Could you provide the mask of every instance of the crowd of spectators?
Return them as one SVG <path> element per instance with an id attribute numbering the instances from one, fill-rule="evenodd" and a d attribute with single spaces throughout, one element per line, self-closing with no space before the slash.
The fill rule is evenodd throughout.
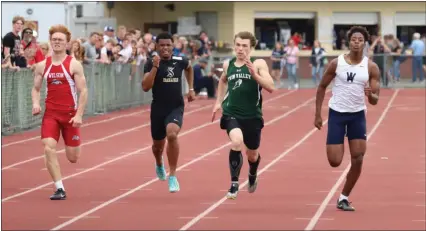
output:
<path id="1" fill-rule="evenodd" d="M 155 54 L 155 36 L 150 33 L 144 33 L 138 28 L 131 28 L 121 25 L 116 29 L 111 26 L 106 26 L 102 32 L 91 32 L 87 38 L 72 38 L 68 45 L 67 53 L 83 63 L 87 64 L 95 62 L 108 64 L 113 62 L 135 64 L 137 67 Z M 52 53 L 48 42 L 40 44 L 37 40 L 37 33 L 35 27 L 32 23 L 26 23 L 25 19 L 21 16 L 17 16 L 12 19 L 13 30 L 5 35 L 2 39 L 2 68 L 8 68 L 18 70 L 21 68 L 33 68 L 35 64 L 43 60 Z M 212 44 L 209 40 L 207 33 L 201 32 L 198 37 L 192 38 L 185 36 L 180 36 L 176 34 L 173 36 L 175 45 L 173 53 L 178 56 L 185 56 L 193 62 L 201 58 L 210 56 Z"/>
<path id="2" fill-rule="evenodd" d="M 425 84 L 426 66 L 426 34 L 421 35 L 415 32 L 412 36 L 412 42 L 405 45 L 398 40 L 395 35 L 389 34 L 383 36 L 371 35 L 369 40 L 365 44 L 364 54 L 377 64 L 382 74 L 381 79 L 383 86 L 400 81 L 400 67 L 401 63 L 405 62 L 408 56 L 412 56 L 412 83 Z M 280 88 L 286 84 L 282 81 L 283 73 L 287 75 L 289 81 L 288 88 L 298 88 L 298 80 L 296 72 L 298 61 L 300 35 L 296 33 L 289 39 L 288 44 L 283 45 L 278 41 L 271 53 L 272 69 L 271 74 Z M 327 52 L 321 45 L 319 41 L 315 39 L 314 44 L 311 50 L 310 66 L 312 73 L 312 82 L 317 85 L 322 78 L 326 64 L 328 63 Z M 342 50 L 348 50 L 347 39 L 342 41 Z"/>
<path id="3" fill-rule="evenodd" d="M 72 38 L 68 45 L 67 53 L 85 64 L 94 63 L 125 63 L 132 64 L 133 71 L 156 53 L 155 48 L 155 35 L 148 33 L 144 33 L 138 28 L 128 28 L 121 24 L 117 29 L 111 26 L 106 26 L 102 32 L 93 32 L 86 38 Z M 365 54 L 377 63 L 382 72 L 382 81 L 385 86 L 390 82 L 398 82 L 400 78 L 400 64 L 404 62 L 409 54 L 413 54 L 412 71 L 412 81 L 424 83 L 426 68 L 425 52 L 426 34 L 421 37 L 419 33 L 414 33 L 412 44 L 403 45 L 394 35 L 377 36 L 373 35 L 366 43 Z M 22 68 L 34 68 L 34 64 L 39 63 L 52 53 L 48 43 L 38 43 L 35 25 L 26 22 L 22 16 L 17 16 L 12 19 L 13 29 L 2 38 L 2 68 L 9 68 L 16 71 Z M 297 75 L 300 35 L 295 33 L 285 45 L 278 42 L 272 52 L 271 59 L 272 63 L 271 74 L 280 88 L 284 85 L 282 80 L 283 74 L 287 75 L 289 82 L 289 88 L 298 88 L 299 81 Z M 214 75 L 206 66 L 206 60 L 211 54 L 213 43 L 209 38 L 206 32 L 202 32 L 197 36 L 193 37 L 173 35 L 175 45 L 173 54 L 177 56 L 185 56 L 198 66 L 193 66 L 200 69 L 201 73 L 197 69 L 195 79 L 207 76 L 210 77 Z M 321 80 L 324 69 L 328 62 L 326 50 L 322 47 L 320 42 L 316 40 L 312 49 L 312 55 L 310 59 L 310 67 L 312 71 L 312 79 L 315 85 Z"/>

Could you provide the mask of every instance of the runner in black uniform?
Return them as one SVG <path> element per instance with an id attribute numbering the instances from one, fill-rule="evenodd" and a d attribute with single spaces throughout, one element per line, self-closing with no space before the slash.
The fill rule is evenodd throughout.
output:
<path id="1" fill-rule="evenodd" d="M 170 34 L 164 33 L 156 36 L 156 45 L 159 56 L 155 56 L 147 61 L 144 70 L 144 77 L 142 83 L 142 89 L 146 92 L 152 89 L 153 97 L 151 105 L 151 133 L 153 140 L 152 150 L 156 160 L 156 171 L 157 175 L 160 180 L 166 180 L 166 174 L 162 155 L 165 144 L 166 137 L 168 142 L 166 151 L 168 156 L 170 170 L 170 174 L 168 183 L 170 192 L 176 192 L 180 190 L 179 184 L 175 175 L 179 153 L 179 146 L 177 137 L 183 123 L 184 103 L 182 88 L 182 74 L 184 70 L 189 87 L 188 102 L 195 100 L 195 94 L 193 88 L 193 69 L 188 59 L 182 57 L 172 56 L 173 43 L 173 39 Z"/>

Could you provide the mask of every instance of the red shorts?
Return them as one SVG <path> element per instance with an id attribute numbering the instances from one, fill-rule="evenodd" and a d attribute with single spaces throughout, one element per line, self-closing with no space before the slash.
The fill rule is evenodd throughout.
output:
<path id="1" fill-rule="evenodd" d="M 80 128 L 71 126 L 73 124 L 68 122 L 74 117 L 76 113 L 75 111 L 71 112 L 67 111 L 58 111 L 46 110 L 42 121 L 41 132 L 41 139 L 48 138 L 54 138 L 58 143 L 60 136 L 61 131 L 64 141 L 65 145 L 71 147 L 75 147 L 80 146 Z"/>

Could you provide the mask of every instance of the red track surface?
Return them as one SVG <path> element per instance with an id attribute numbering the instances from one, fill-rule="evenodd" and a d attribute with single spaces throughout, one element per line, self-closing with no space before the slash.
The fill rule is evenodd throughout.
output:
<path id="1" fill-rule="evenodd" d="M 149 122 L 149 111 L 88 126 L 83 129 L 83 142 L 88 142 L 117 134 L 105 140 L 93 142 L 84 146 L 81 161 L 76 164 L 68 164 L 63 154 L 59 154 L 65 184 L 69 197 L 67 201 L 52 201 L 48 199 L 53 189 L 42 158 L 20 164 L 12 168 L 2 170 L 2 229 L 85 229 L 186 229 L 264 229 L 302 229 L 313 223 L 316 229 L 425 229 L 425 103 L 424 90 L 407 90 L 398 91 L 389 110 L 385 110 L 395 91 L 382 89 L 380 104 L 369 108 L 367 116 L 369 132 L 377 124 L 377 128 L 369 139 L 363 174 L 351 197 L 357 210 L 354 214 L 335 211 L 335 201 L 342 188 L 340 184 L 323 212 L 320 206 L 342 174 L 348 163 L 348 153 L 342 167 L 330 168 L 325 155 L 326 124 L 322 131 L 312 132 L 314 101 L 307 101 L 315 96 L 315 90 L 302 90 L 267 102 L 264 107 L 266 125 L 264 129 L 260 151 L 262 157 L 259 187 L 255 194 L 250 195 L 243 189 L 235 201 L 221 200 L 229 186 L 229 173 L 227 159 L 229 147 L 225 145 L 229 140 L 217 124 L 209 124 L 211 108 L 199 110 L 185 117 L 180 139 L 181 149 L 179 176 L 181 191 L 175 194 L 168 193 L 167 182 L 156 181 L 153 159 L 150 148 L 151 140 L 149 126 L 125 132 L 121 132 Z M 39 138 L 2 148 L 2 168 L 39 156 L 42 152 Z M 2 139 L 3 145 L 37 136 L 38 132 L 30 132 Z M 200 100 L 186 110 L 190 111 L 214 103 L 206 100 Z M 241 181 L 246 181 L 247 163 L 245 158 Z M 327 116 L 328 93 L 324 103 L 323 117 Z M 95 121 L 111 118 L 110 114 L 90 120 Z M 112 114 L 117 116 L 138 111 L 133 110 Z M 269 99 L 285 92 L 280 92 L 264 96 Z"/>

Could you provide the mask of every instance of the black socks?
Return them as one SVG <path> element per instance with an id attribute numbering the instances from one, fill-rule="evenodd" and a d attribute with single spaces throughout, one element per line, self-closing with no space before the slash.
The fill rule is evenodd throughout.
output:
<path id="1" fill-rule="evenodd" d="M 251 175 L 255 175 L 257 174 L 257 170 L 260 162 L 261 156 L 260 158 L 260 154 L 258 154 L 258 158 L 256 162 L 252 163 L 253 162 L 248 161 L 250 167 L 249 170 L 249 174 Z"/>
<path id="2" fill-rule="evenodd" d="M 229 155 L 229 162 L 231 177 L 231 181 L 235 182 L 239 181 L 239 177 L 240 173 L 243 163 L 243 157 L 241 151 L 235 151 L 231 149 Z M 259 153 L 257 161 L 253 163 L 249 161 L 248 160 L 249 166 L 249 174 L 255 176 L 257 173 L 258 168 L 261 158 Z"/>
<path id="3" fill-rule="evenodd" d="M 231 177 L 231 181 L 235 182 L 239 180 L 240 171 L 243 163 L 243 159 L 241 151 L 235 151 L 231 149 L 229 155 L 229 162 Z"/>

